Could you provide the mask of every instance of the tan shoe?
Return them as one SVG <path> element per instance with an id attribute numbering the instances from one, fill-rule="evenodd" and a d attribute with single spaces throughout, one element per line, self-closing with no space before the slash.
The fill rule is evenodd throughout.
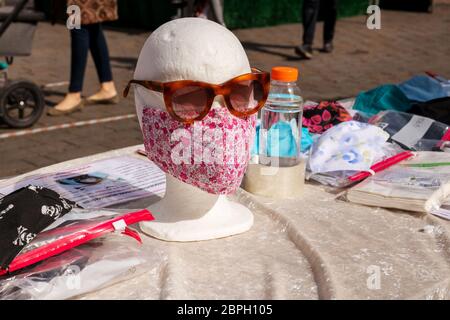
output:
<path id="1" fill-rule="evenodd" d="M 48 110 L 47 115 L 52 116 L 61 116 L 70 114 L 78 111 L 82 111 L 82 110 L 84 107 L 84 103 L 83 99 L 80 103 L 69 109 L 65 110 L 61 110 L 54 108 Z"/>
<path id="2" fill-rule="evenodd" d="M 119 96 L 117 93 L 116 95 L 110 98 L 104 99 L 89 99 L 91 98 L 86 99 L 86 105 L 106 104 L 118 104 L 119 102 Z"/>

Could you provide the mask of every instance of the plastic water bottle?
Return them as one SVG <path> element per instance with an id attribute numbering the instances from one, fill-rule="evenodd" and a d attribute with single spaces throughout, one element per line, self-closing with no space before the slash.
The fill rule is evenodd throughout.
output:
<path id="1" fill-rule="evenodd" d="M 300 94 L 300 90 L 296 83 L 298 79 L 298 69 L 290 67 L 273 67 L 271 75 L 271 86 L 269 96 L 265 106 L 261 112 L 261 121 L 259 143 L 260 143 L 259 154 L 259 164 L 274 167 L 291 167 L 299 165 L 301 161 L 301 139 L 303 107 L 303 99 Z"/>

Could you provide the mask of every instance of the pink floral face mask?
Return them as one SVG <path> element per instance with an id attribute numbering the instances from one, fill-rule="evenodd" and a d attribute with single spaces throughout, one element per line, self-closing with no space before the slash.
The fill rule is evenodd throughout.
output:
<path id="1" fill-rule="evenodd" d="M 143 112 L 142 124 L 145 148 L 149 159 L 159 166 L 163 171 L 186 183 L 212 194 L 230 194 L 236 191 L 240 184 L 248 164 L 251 146 L 255 134 L 256 115 L 243 119 L 235 117 L 225 108 L 213 108 L 203 120 L 190 125 L 183 124 L 171 118 L 169 114 L 164 111 L 153 108 L 145 108 Z"/>

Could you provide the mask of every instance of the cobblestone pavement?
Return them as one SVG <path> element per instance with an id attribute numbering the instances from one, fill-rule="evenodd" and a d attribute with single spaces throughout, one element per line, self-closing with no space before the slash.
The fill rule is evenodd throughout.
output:
<path id="1" fill-rule="evenodd" d="M 369 89 L 384 83 L 395 83 L 426 70 L 434 70 L 450 79 L 450 2 L 445 0 L 445 4 L 437 4 L 434 14 L 393 11 L 382 11 L 382 30 L 368 30 L 365 24 L 366 16 L 359 16 L 338 20 L 335 42 L 335 51 L 331 54 L 316 53 L 312 61 L 298 60 L 294 54 L 294 47 L 300 43 L 301 26 L 297 24 L 234 31 L 245 47 L 252 65 L 267 70 L 276 65 L 289 65 L 299 67 L 301 74 L 300 86 L 306 99 L 329 99 L 354 96 L 360 91 Z M 119 121 L 9 138 L 0 138 L 0 177 L 10 176 L 59 162 L 131 145 L 143 143 L 136 118 Z M 64 26 L 41 23 L 38 28 L 34 42 L 33 55 L 25 58 L 17 58 L 10 71 L 10 78 L 27 78 L 41 84 L 67 81 L 69 73 L 69 35 Z M 131 77 L 141 47 L 150 32 L 131 30 L 107 30 L 114 76 L 120 90 Z M 34 128 L 39 128 L 59 124 L 135 113 L 133 100 L 131 96 L 114 106 L 89 106 L 84 111 L 69 116 L 54 118 L 44 116 Z M 95 68 L 90 60 L 86 76 L 84 95 L 88 95 L 95 92 L 98 86 Z M 54 105 L 64 94 L 66 86 L 45 90 L 47 105 Z M 322 24 L 318 25 L 315 45 L 320 48 Z M 0 135 L 16 131 L 0 126 Z"/>

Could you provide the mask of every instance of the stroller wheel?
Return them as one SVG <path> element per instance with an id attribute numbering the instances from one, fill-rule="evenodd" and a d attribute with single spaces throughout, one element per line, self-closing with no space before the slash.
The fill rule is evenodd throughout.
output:
<path id="1" fill-rule="evenodd" d="M 8 82 L 0 91 L 0 114 L 6 124 L 14 128 L 23 128 L 30 127 L 39 120 L 45 108 L 45 102 L 40 88 L 35 84 L 29 81 L 22 80 Z"/>

